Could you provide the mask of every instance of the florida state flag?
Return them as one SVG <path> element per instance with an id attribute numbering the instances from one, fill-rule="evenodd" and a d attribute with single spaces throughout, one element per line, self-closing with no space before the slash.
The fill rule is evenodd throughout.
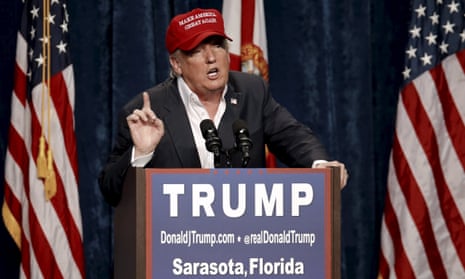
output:
<path id="1" fill-rule="evenodd" d="M 234 40 L 230 43 L 231 69 L 261 75 L 267 82 L 269 78 L 268 69 L 267 42 L 263 0 L 223 0 L 223 15 L 226 33 Z M 267 167 L 276 167 L 276 158 L 267 150 Z"/>

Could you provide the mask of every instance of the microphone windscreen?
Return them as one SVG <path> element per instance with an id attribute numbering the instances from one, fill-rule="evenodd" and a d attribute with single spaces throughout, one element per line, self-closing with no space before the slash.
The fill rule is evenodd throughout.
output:
<path id="1" fill-rule="evenodd" d="M 216 131 L 215 125 L 214 124 L 212 120 L 208 119 L 205 119 L 201 121 L 200 126 L 201 131 L 204 138 L 206 138 L 208 134 Z"/>
<path id="2" fill-rule="evenodd" d="M 246 122 L 241 119 L 239 119 L 235 121 L 232 126 L 234 134 L 237 134 L 238 132 L 242 133 L 246 133 L 247 136 L 248 134 L 248 132 Z"/>

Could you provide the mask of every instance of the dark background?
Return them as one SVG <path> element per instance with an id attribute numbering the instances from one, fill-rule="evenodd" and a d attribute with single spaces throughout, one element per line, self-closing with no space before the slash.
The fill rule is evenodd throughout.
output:
<path id="1" fill-rule="evenodd" d="M 392 0 L 274 0 L 265 2 L 270 70 L 270 86 L 274 97 L 288 108 L 298 119 L 312 127 L 320 136 L 332 157 L 345 163 L 350 173 L 349 185 L 342 192 L 342 278 L 376 278 L 378 261 L 380 224 L 382 213 L 388 161 L 408 30 L 408 22 L 411 12 L 410 1 Z M 74 65 L 76 86 L 75 120 L 79 159 L 79 181 L 80 201 L 83 223 L 87 278 L 110 278 L 112 269 L 112 209 L 104 202 L 97 185 L 97 176 L 111 148 L 115 132 L 116 114 L 125 102 L 139 92 L 165 79 L 168 75 L 168 61 L 164 43 L 165 30 L 172 15 L 198 7 L 212 7 L 221 10 L 222 1 L 92 0 L 67 0 L 70 19 L 71 53 Z M 0 2 L 0 97 L 0 178 L 4 178 L 4 162 L 9 121 L 16 39 L 21 13 L 21 0 L 4 1 Z M 0 278 L 17 278 L 20 254 L 0 221 Z M 0 201 L 4 192 L 0 191 Z"/>

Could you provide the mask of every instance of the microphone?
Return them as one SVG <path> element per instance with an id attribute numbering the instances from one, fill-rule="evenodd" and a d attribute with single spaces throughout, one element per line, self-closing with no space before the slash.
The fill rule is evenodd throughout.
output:
<path id="1" fill-rule="evenodd" d="M 233 130 L 235 137 L 236 148 L 240 150 L 242 154 L 242 167 L 246 167 L 248 165 L 250 158 L 250 149 L 251 149 L 253 145 L 252 141 L 249 137 L 249 134 L 246 123 L 243 120 L 239 119 L 233 123 Z"/>
<path id="2" fill-rule="evenodd" d="M 204 137 L 207 150 L 213 153 L 214 155 L 214 161 L 215 167 L 219 167 L 220 163 L 220 156 L 222 145 L 221 139 L 219 138 L 217 130 L 214 125 L 213 121 L 209 119 L 205 119 L 201 121 L 200 126 L 201 131 L 203 136 Z"/>

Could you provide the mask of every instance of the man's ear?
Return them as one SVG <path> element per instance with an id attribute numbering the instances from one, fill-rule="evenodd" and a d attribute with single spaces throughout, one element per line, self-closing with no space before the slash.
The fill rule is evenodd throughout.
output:
<path id="1" fill-rule="evenodd" d="M 173 70 L 176 74 L 177 75 L 181 75 L 182 73 L 182 69 L 179 61 L 177 57 L 173 55 L 170 55 L 169 57 L 169 61 Z"/>

